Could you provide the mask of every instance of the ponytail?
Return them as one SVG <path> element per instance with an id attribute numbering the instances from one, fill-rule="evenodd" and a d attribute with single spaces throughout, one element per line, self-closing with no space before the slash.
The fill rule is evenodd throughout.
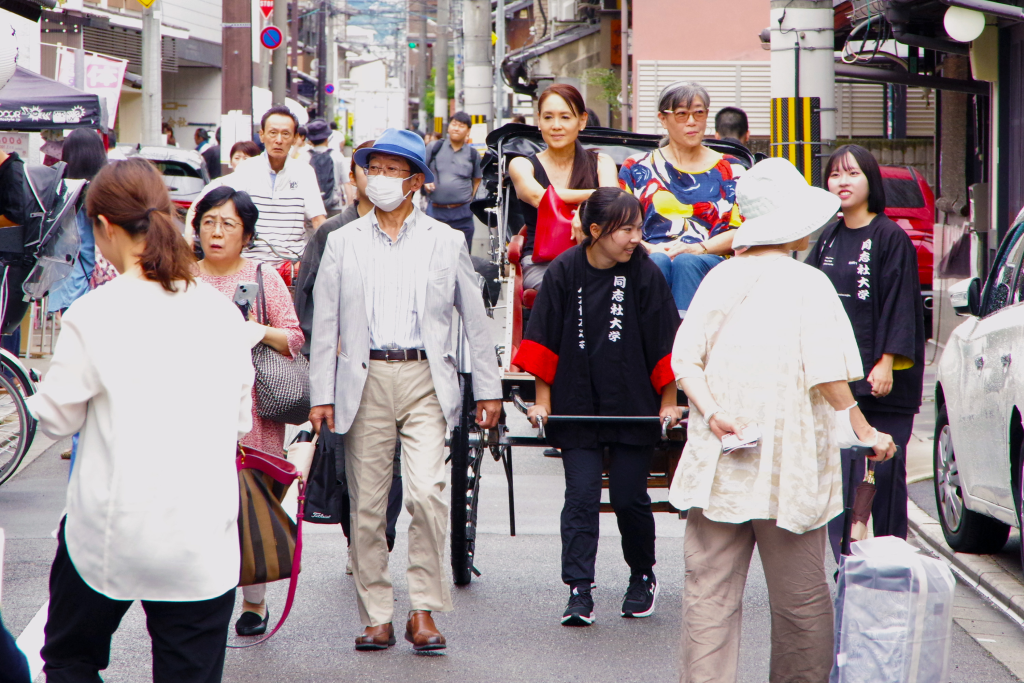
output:
<path id="1" fill-rule="evenodd" d="M 574 144 L 574 156 L 572 169 L 567 189 L 593 189 L 599 187 L 598 166 L 598 160 L 597 151 L 586 150 L 577 138 Z"/>
<path id="2" fill-rule="evenodd" d="M 145 240 L 145 245 L 139 263 L 146 279 L 157 282 L 168 292 L 178 292 L 176 282 L 184 281 L 187 286 L 194 283 L 195 257 L 183 238 L 180 226 L 175 216 L 176 211 L 160 175 L 151 163 L 138 157 L 110 164 L 98 173 L 92 182 L 86 200 L 86 213 L 94 221 L 102 214 L 111 224 L 119 226 L 137 240 Z"/>

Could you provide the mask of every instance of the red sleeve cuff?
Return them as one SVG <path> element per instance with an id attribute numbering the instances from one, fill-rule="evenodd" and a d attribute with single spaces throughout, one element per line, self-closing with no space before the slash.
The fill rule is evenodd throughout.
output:
<path id="1" fill-rule="evenodd" d="M 650 376 L 651 382 L 656 392 L 660 394 L 667 385 L 674 382 L 675 378 L 671 366 L 671 355 L 666 355 L 656 365 Z"/>
<path id="2" fill-rule="evenodd" d="M 539 343 L 528 340 L 523 340 L 513 360 L 512 364 L 537 377 L 550 385 L 553 385 L 558 362 L 558 355 Z"/>

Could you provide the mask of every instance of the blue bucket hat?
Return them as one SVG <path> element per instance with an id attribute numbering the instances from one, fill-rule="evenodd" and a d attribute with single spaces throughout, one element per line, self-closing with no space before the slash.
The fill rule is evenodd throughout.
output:
<path id="1" fill-rule="evenodd" d="M 382 133 L 371 147 L 359 149 L 354 153 L 353 160 L 359 167 L 367 168 L 369 157 L 374 153 L 382 153 L 402 157 L 416 166 L 415 172 L 424 173 L 426 183 L 433 183 L 435 179 L 432 172 L 425 163 L 425 143 L 415 132 L 390 128 Z"/>

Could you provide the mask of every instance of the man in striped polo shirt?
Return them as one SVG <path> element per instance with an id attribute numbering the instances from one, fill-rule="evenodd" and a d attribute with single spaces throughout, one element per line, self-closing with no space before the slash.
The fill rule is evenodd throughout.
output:
<path id="1" fill-rule="evenodd" d="M 305 227 L 305 219 L 310 220 L 314 232 L 327 217 L 315 172 L 306 161 L 289 158 L 289 152 L 298 128 L 298 120 L 286 106 L 274 106 L 264 114 L 261 121 L 260 137 L 265 147 L 264 152 L 239 164 L 234 172 L 209 184 L 195 201 L 197 202 L 210 190 L 219 185 L 226 185 L 249 194 L 260 212 L 256 227 L 257 236 L 266 242 L 258 241 L 244 254 L 270 264 L 280 263 L 284 257 L 301 257 L 308 238 Z"/>

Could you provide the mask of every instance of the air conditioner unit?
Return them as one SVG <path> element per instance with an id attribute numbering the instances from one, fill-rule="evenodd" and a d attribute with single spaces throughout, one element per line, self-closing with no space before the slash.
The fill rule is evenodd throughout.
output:
<path id="1" fill-rule="evenodd" d="M 576 0 L 549 0 L 548 6 L 551 13 L 551 20 L 558 22 L 571 22 L 576 21 Z"/>

